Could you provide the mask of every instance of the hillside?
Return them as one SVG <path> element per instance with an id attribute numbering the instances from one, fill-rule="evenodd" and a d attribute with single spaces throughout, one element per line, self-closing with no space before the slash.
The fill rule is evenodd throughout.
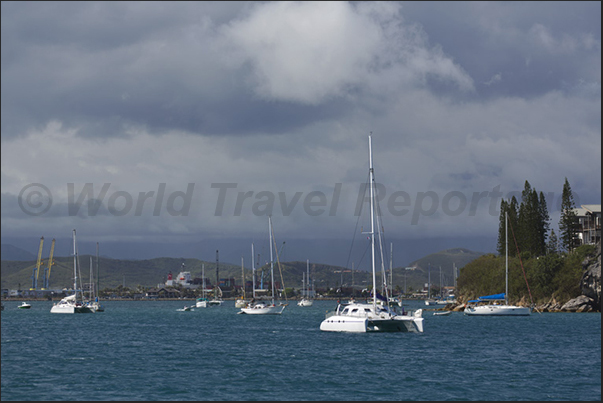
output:
<path id="1" fill-rule="evenodd" d="M 37 259 L 37 256 L 21 248 L 14 246 L 10 244 L 1 244 L 1 248 L 0 252 L 3 260 L 20 261 L 29 261 Z"/>
<path id="2" fill-rule="evenodd" d="M 213 284 L 216 274 L 216 262 L 209 262 L 196 259 L 174 258 L 159 258 L 144 260 L 122 260 L 99 257 L 100 288 L 114 288 L 121 285 L 134 289 L 138 287 L 153 287 L 165 281 L 170 271 L 174 276 L 183 270 L 190 271 L 193 277 L 201 278 L 202 266 L 205 265 L 205 275 Z M 441 266 L 445 285 L 453 285 L 452 263 L 458 268 L 484 254 L 463 249 L 448 249 L 425 257 L 408 265 L 415 270 L 405 270 L 406 266 L 393 268 L 393 285 L 403 291 L 405 284 L 408 291 L 421 289 L 428 279 L 428 263 L 432 267 L 431 276 L 432 284 L 439 285 L 439 266 Z M 342 267 L 310 262 L 310 271 L 316 287 L 323 288 L 352 287 L 363 288 L 373 283 L 370 274 L 365 271 L 352 271 Z M 29 289 L 32 285 L 32 274 L 36 263 L 35 259 L 27 261 L 1 260 L 2 289 Z M 282 262 L 280 273 L 275 263 L 275 280 L 280 282 L 282 277 L 286 287 L 301 288 L 303 275 L 306 271 L 306 261 L 302 262 Z M 52 268 L 50 276 L 50 288 L 70 287 L 72 283 L 73 257 L 55 257 L 56 265 Z M 241 266 L 225 263 L 219 263 L 220 278 L 234 278 L 238 285 L 241 281 Z M 95 268 L 96 257 L 82 254 L 80 261 L 82 276 L 88 282 L 91 257 Z M 43 284 L 44 264 L 38 276 L 38 285 Z M 247 282 L 251 277 L 251 267 L 245 267 Z M 266 280 L 270 269 L 265 266 Z M 258 268 L 258 274 L 262 272 L 262 268 Z"/>

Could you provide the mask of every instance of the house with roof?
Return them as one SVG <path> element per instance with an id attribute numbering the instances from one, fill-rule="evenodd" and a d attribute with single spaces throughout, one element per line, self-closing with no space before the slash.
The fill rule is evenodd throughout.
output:
<path id="1" fill-rule="evenodd" d="M 601 204 L 586 204 L 574 210 L 576 212 L 578 223 L 578 237 L 581 245 L 593 244 L 597 244 L 601 242 Z"/>

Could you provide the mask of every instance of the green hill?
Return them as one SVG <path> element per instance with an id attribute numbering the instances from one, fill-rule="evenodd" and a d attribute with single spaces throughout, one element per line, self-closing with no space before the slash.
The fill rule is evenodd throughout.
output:
<path id="1" fill-rule="evenodd" d="M 205 265 L 205 277 L 214 284 L 216 272 L 216 262 L 209 262 L 196 259 L 174 258 L 159 258 L 144 260 L 122 260 L 99 257 L 100 289 L 113 288 L 124 285 L 129 288 L 134 289 L 138 287 L 154 287 L 166 281 L 169 271 L 175 276 L 181 271 L 190 271 L 193 278 L 201 278 L 202 266 Z M 406 282 L 407 290 L 416 290 L 423 287 L 428 277 L 427 269 L 428 263 L 432 266 L 431 280 L 435 285 L 436 267 L 439 275 L 439 266 L 451 274 L 453 262 L 458 269 L 483 254 L 463 249 L 450 249 L 426 256 L 412 263 L 415 270 L 405 270 L 405 267 L 394 267 L 393 272 L 393 284 L 403 290 Z M 362 288 L 372 285 L 372 277 L 369 272 L 356 270 L 353 274 L 350 269 L 318 263 L 310 263 L 310 272 L 316 288 Z M 32 285 L 32 276 L 36 261 L 17 261 L 1 260 L 2 289 L 29 289 Z M 70 288 L 73 281 L 73 257 L 56 257 L 50 276 L 50 289 Z M 301 289 L 303 275 L 306 271 L 306 261 L 302 262 L 282 262 L 280 271 L 275 263 L 275 281 L 283 282 L 286 287 Z M 241 266 L 225 263 L 219 263 L 220 278 L 234 278 L 237 285 L 241 285 Z M 90 255 L 83 255 L 79 258 L 82 276 L 85 282 L 89 281 Z M 42 265 L 38 278 L 38 286 L 42 285 L 45 265 Z M 258 268 L 258 274 L 264 271 L 265 279 L 269 279 L 269 267 Z M 251 278 L 251 267 L 245 267 L 245 275 L 248 282 Z M 450 274 L 446 277 L 446 285 L 452 285 L 452 278 Z M 92 257 L 93 267 L 96 267 L 96 257 Z"/>

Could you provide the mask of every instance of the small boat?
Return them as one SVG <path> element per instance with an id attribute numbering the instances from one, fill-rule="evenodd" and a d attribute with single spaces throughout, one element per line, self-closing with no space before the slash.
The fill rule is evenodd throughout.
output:
<path id="1" fill-rule="evenodd" d="M 447 316 L 451 314 L 453 312 L 451 311 L 437 311 L 439 312 L 434 312 L 433 315 L 436 316 Z"/>
<path id="2" fill-rule="evenodd" d="M 31 307 L 32 306 L 28 303 L 24 301 L 20 306 L 17 307 L 20 309 L 30 309 Z"/>
<path id="3" fill-rule="evenodd" d="M 177 311 L 181 311 L 183 312 L 190 311 L 194 311 L 194 306 L 184 306 L 183 308 L 179 309 L 177 309 Z"/>

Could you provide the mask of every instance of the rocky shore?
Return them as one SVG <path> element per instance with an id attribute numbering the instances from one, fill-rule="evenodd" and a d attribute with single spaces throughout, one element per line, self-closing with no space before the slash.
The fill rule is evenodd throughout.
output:
<path id="1" fill-rule="evenodd" d="M 601 312 L 601 246 L 599 243 L 594 255 L 588 257 L 581 263 L 584 271 L 580 283 L 580 287 L 583 294 L 564 303 L 560 303 L 553 297 L 549 302 L 535 306 L 533 310 L 541 312 Z M 446 310 L 459 311 L 463 311 L 465 304 L 458 305 L 449 305 L 445 307 Z M 529 301 L 522 300 L 517 304 L 523 306 L 529 306 Z"/>

